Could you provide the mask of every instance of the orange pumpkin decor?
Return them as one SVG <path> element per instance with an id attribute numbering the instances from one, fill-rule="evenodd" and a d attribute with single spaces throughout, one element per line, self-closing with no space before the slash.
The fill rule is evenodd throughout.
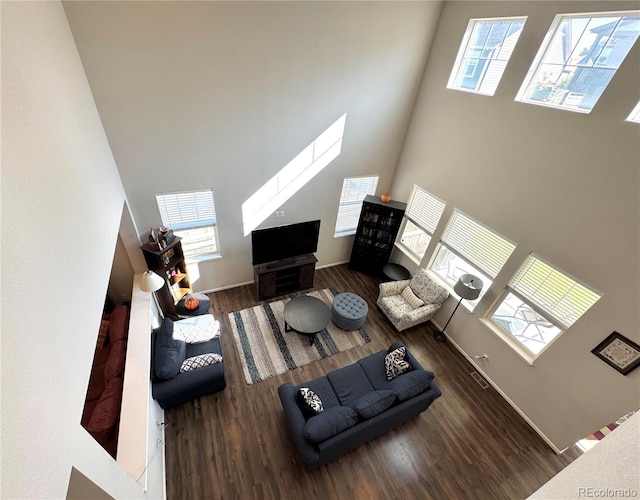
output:
<path id="1" fill-rule="evenodd" d="M 185 306 L 187 309 L 192 310 L 197 308 L 199 304 L 199 300 L 195 297 L 189 297 L 185 299 Z"/>
<path id="2" fill-rule="evenodd" d="M 391 201 L 391 196 L 388 194 L 384 194 L 380 197 L 382 202 L 387 203 L 390 201 Z"/>

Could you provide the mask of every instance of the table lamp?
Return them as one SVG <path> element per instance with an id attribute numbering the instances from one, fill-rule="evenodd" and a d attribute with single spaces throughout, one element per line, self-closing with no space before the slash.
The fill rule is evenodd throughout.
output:
<path id="1" fill-rule="evenodd" d="M 147 292 L 152 292 L 156 305 L 161 316 L 164 318 L 164 315 L 157 298 L 155 292 L 163 287 L 166 281 L 156 273 L 152 271 L 148 270 L 143 273 L 143 275 L 139 285 L 141 290 Z"/>

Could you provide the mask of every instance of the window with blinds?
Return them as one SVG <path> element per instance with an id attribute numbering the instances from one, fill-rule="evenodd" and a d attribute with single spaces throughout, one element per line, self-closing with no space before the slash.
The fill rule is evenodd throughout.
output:
<path id="1" fill-rule="evenodd" d="M 592 306 L 602 296 L 598 292 L 583 284 L 531 253 L 509 284 L 505 293 L 488 314 L 492 322 L 509 335 L 509 339 L 516 341 L 530 353 L 533 360 Z"/>
<path id="2" fill-rule="evenodd" d="M 419 263 L 423 258 L 429 244 L 439 222 L 445 207 L 446 203 L 433 195 L 419 186 L 414 185 L 412 193 L 408 203 L 402 227 L 399 233 L 398 246 L 402 251 Z"/>
<path id="3" fill-rule="evenodd" d="M 157 203 L 163 225 L 172 229 L 176 235 L 182 238 L 182 246 L 185 257 L 196 257 L 218 253 L 217 230 L 217 223 L 212 189 L 203 190 L 156 194 Z"/>
<path id="4" fill-rule="evenodd" d="M 592 306 L 599 299 L 601 295 L 548 264 L 534 255 L 530 255 L 510 283 L 509 288 L 526 300 L 531 302 L 566 328 L 570 326 Z"/>
<path id="5" fill-rule="evenodd" d="M 480 296 L 474 301 L 465 301 L 465 304 L 473 308 L 478 303 L 508 259 L 517 245 L 456 209 L 453 213 L 441 238 L 439 246 L 430 266 L 430 270 L 434 273 L 453 289 L 460 276 L 467 273 L 479 277 L 483 282 L 483 286 Z"/>
<path id="6" fill-rule="evenodd" d="M 452 215 L 441 239 L 442 242 L 459 255 L 467 259 L 492 278 L 496 276 L 515 248 L 515 244 L 456 209 Z"/>
<path id="7" fill-rule="evenodd" d="M 366 195 L 374 195 L 376 190 L 379 177 L 375 175 L 376 176 L 350 177 L 344 179 L 339 204 L 335 230 L 334 235 L 336 237 L 354 234 L 357 228 L 363 200 Z"/>

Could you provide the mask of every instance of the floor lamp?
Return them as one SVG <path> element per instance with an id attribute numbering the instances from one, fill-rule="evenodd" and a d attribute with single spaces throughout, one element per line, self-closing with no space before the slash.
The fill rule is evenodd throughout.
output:
<path id="1" fill-rule="evenodd" d="M 156 305 L 161 317 L 164 318 L 164 315 L 162 309 L 159 304 L 157 296 L 155 292 L 163 287 L 166 281 L 156 273 L 152 271 L 148 270 L 143 273 L 142 278 L 140 282 L 140 290 L 147 292 L 151 292 L 154 298 Z"/>
<path id="2" fill-rule="evenodd" d="M 463 299 L 470 300 L 474 300 L 479 297 L 483 284 L 482 280 L 470 274 L 463 274 L 454 286 L 454 291 L 460 298 L 457 304 L 447 322 L 440 332 L 436 332 L 433 334 L 435 339 L 440 342 L 446 342 L 445 330 Z"/>

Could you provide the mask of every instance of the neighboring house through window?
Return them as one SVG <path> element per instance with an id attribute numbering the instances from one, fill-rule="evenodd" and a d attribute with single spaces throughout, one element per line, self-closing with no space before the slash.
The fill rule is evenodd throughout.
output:
<path id="1" fill-rule="evenodd" d="M 573 15 L 557 15 L 518 93 L 516 100 L 529 103 L 586 113 L 591 111 L 640 34 L 640 10 L 629 12 L 609 12 Z"/>
<path id="2" fill-rule="evenodd" d="M 217 225 L 213 194 L 211 189 L 192 191 L 156 194 L 156 198 L 163 225 L 172 229 L 176 235 L 182 238 L 182 247 L 185 258 L 192 259 L 219 254 L 219 249 L 217 233 Z"/>
<path id="3" fill-rule="evenodd" d="M 466 30 L 446 88 L 478 93 L 492 96 L 495 92 L 524 26 L 527 17 L 518 17 L 516 18 L 477 19 L 470 20 Z"/>
<path id="4" fill-rule="evenodd" d="M 349 177 L 344 179 L 339 204 L 334 236 L 337 237 L 355 234 L 359 220 L 363 200 L 366 195 L 374 195 L 376 190 L 379 177 L 376 175 L 371 176 Z"/>
<path id="5" fill-rule="evenodd" d="M 455 209 L 444 232 L 434 257 L 430 265 L 430 270 L 448 285 L 451 291 L 461 275 L 467 273 L 477 276 L 483 281 L 483 287 L 480 297 L 474 301 L 464 301 L 473 307 L 477 304 L 508 259 L 515 248 L 515 244 L 460 211 Z"/>
<path id="6" fill-rule="evenodd" d="M 550 344 L 579 318 L 600 298 L 601 294 L 583 284 L 536 256 L 531 254 L 512 279 L 506 291 L 484 317 L 499 328 L 494 330 L 502 335 L 510 345 L 514 342 L 526 349 L 524 356 L 531 363 Z"/>
<path id="7" fill-rule="evenodd" d="M 439 222 L 445 207 L 446 203 L 420 187 L 414 184 L 413 190 L 408 202 L 406 212 L 396 245 L 415 262 L 419 264 L 423 258 L 429 244 Z"/>

